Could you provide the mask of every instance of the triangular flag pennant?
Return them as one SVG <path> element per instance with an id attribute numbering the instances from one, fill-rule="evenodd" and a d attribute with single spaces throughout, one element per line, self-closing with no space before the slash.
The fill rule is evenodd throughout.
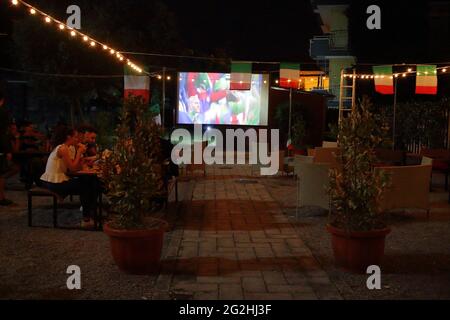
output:
<path id="1" fill-rule="evenodd" d="M 148 103 L 150 99 L 150 77 L 146 75 L 139 75 L 127 66 L 125 66 L 124 73 L 124 98 L 127 99 L 131 95 L 138 97 L 143 97 L 144 101 Z"/>
<path id="2" fill-rule="evenodd" d="M 374 66 L 373 68 L 375 83 L 375 91 L 381 94 L 394 94 L 393 76 L 392 65 L 388 65 L 390 66 Z"/>
<path id="3" fill-rule="evenodd" d="M 288 139 L 287 144 L 288 151 L 289 150 L 293 150 L 294 148 L 293 144 L 292 143 L 292 139 Z"/>
<path id="4" fill-rule="evenodd" d="M 416 89 L 416 94 L 422 94 L 437 95 L 437 86 L 438 82 L 436 65 L 417 65 Z"/>
<path id="5" fill-rule="evenodd" d="M 231 71 L 230 90 L 251 90 L 252 72 L 252 64 L 244 62 L 232 62 Z"/>
<path id="6" fill-rule="evenodd" d="M 290 63 L 281 63 L 280 66 L 280 87 L 289 88 L 293 88 L 297 89 L 299 88 L 300 80 L 300 64 Z"/>

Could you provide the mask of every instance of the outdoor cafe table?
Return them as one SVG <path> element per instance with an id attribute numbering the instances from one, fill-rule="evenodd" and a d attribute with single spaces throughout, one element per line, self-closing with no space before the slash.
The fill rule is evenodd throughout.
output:
<path id="1" fill-rule="evenodd" d="M 79 171 L 70 173 L 68 175 L 69 177 L 83 179 L 86 185 L 100 185 L 99 177 L 98 176 L 100 172 L 98 170 L 90 169 L 84 169 Z M 96 210 L 94 218 L 95 228 L 97 230 L 101 230 L 102 228 L 103 201 L 102 200 L 102 192 L 100 189 L 99 195 L 97 200 L 97 204 L 98 210 Z"/>

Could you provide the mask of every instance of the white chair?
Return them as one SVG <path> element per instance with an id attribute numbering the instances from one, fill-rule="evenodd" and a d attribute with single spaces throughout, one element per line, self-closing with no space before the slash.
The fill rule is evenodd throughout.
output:
<path id="1" fill-rule="evenodd" d="M 329 185 L 329 176 L 330 164 L 318 163 L 298 162 L 296 165 L 298 172 L 297 197 L 296 215 L 298 219 L 299 207 L 319 207 L 329 211 L 330 205 L 330 197 L 327 189 Z"/>
<path id="2" fill-rule="evenodd" d="M 338 148 L 338 143 L 336 142 L 323 141 L 322 146 L 324 148 Z"/>

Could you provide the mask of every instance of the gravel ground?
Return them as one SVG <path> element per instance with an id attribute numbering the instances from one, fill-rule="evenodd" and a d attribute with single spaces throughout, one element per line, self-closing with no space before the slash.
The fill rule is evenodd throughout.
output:
<path id="1" fill-rule="evenodd" d="M 8 192 L 8 196 L 19 205 L 0 209 L 0 299 L 139 299 L 158 299 L 159 293 L 154 287 L 156 276 L 131 276 L 120 272 L 111 257 L 108 237 L 102 232 L 45 228 L 40 227 L 45 226 L 51 226 L 51 200 L 43 199 L 36 199 L 35 206 L 40 208 L 34 210 L 34 223 L 40 228 L 28 228 L 26 214 L 26 198 L 23 190 Z M 64 204 L 59 220 L 64 227 L 77 227 L 82 219 L 79 204 Z M 76 265 L 81 268 L 82 290 L 67 290 L 66 281 L 69 276 L 66 272 L 69 265 Z M 170 240 L 170 232 L 166 238 L 166 245 Z"/>
<path id="2" fill-rule="evenodd" d="M 390 218 L 391 234 L 387 237 L 384 263 L 382 267 L 382 290 L 368 290 L 366 286 L 367 276 L 351 274 L 335 269 L 330 237 L 325 228 L 328 219 L 323 213 L 295 218 L 295 208 L 296 198 L 295 187 L 296 183 L 293 179 L 279 178 L 263 180 L 266 186 L 273 197 L 278 200 L 283 207 L 286 214 L 292 217 L 295 222 L 300 235 L 341 293 L 345 299 L 450 299 L 450 207 L 447 203 L 448 194 L 441 188 L 439 178 L 436 182 L 431 197 L 432 206 L 431 217 L 428 221 L 424 212 L 404 212 L 392 214 Z"/>

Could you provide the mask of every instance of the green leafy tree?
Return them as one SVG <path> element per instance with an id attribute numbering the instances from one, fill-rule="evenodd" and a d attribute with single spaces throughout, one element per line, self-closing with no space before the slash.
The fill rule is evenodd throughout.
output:
<path id="1" fill-rule="evenodd" d="M 383 227 L 379 210 L 379 203 L 381 199 L 383 188 L 389 183 L 389 177 L 381 171 L 374 171 L 374 165 L 376 161 L 375 149 L 381 141 L 378 125 L 370 111 L 371 104 L 368 98 L 363 99 L 352 114 L 341 122 L 338 138 L 341 150 L 337 158 L 338 166 L 330 171 L 330 189 L 331 203 L 330 222 L 333 226 L 350 231 L 367 231 Z"/>
<path id="2" fill-rule="evenodd" d="M 119 126 L 116 131 L 117 140 L 113 148 L 112 154 L 106 158 L 102 173 L 102 178 L 105 183 L 112 210 L 117 213 L 117 218 L 113 223 L 113 227 L 117 229 L 137 229 L 150 228 L 154 226 L 145 221 L 145 216 L 155 210 L 155 199 L 160 198 L 164 192 L 162 157 L 160 142 L 161 128 L 155 122 L 151 113 L 148 109 L 148 105 L 143 102 L 141 98 L 131 97 L 125 101 Z"/>

